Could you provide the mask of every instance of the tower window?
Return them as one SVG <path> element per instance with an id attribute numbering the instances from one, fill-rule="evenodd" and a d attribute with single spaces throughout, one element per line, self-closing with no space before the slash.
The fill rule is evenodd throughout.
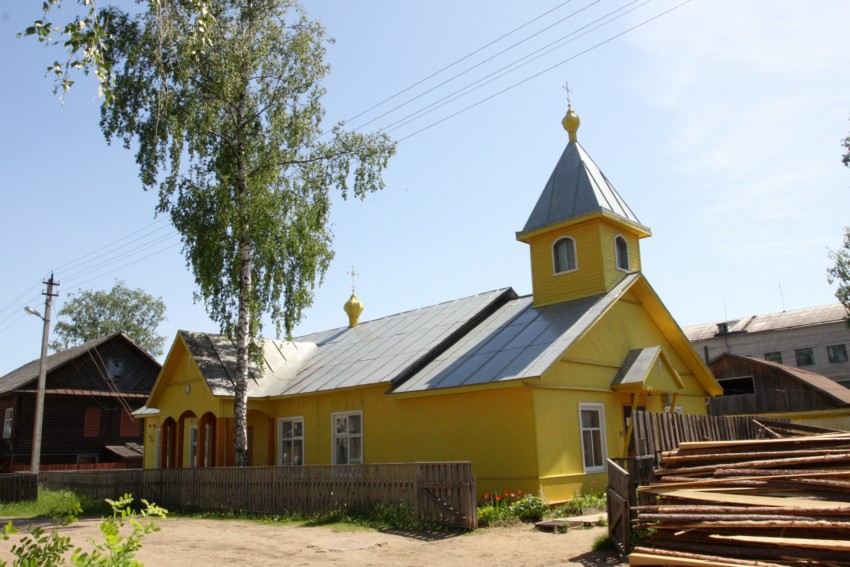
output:
<path id="1" fill-rule="evenodd" d="M 577 270 L 575 240 L 569 237 L 563 237 L 555 242 L 553 246 L 553 252 L 554 270 L 556 274 Z"/>
<path id="2" fill-rule="evenodd" d="M 630 271 L 628 245 L 624 237 L 618 235 L 615 239 L 616 263 L 618 269 L 626 271 Z"/>

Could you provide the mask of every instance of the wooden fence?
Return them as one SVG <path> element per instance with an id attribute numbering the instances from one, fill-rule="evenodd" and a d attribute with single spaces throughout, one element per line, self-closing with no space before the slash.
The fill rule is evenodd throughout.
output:
<path id="1" fill-rule="evenodd" d="M 412 507 L 419 521 L 464 529 L 475 529 L 477 525 L 475 480 L 470 462 L 250 467 L 92 471 L 49 471 L 42 473 L 42 484 L 49 489 L 67 489 L 96 498 L 114 498 L 125 493 L 131 493 L 165 508 L 183 511 L 239 511 L 251 514 L 294 514 L 313 515 L 344 509 L 362 512 L 380 504 L 405 504 Z"/>
<path id="2" fill-rule="evenodd" d="M 656 413 L 641 411 L 635 411 L 632 417 L 634 421 L 633 432 L 637 455 L 655 455 L 662 451 L 670 451 L 676 449 L 680 442 L 734 440 L 760 439 L 762 429 L 754 422 L 760 418 L 751 416 L 729 416 L 685 415 L 674 413 Z"/>
<path id="3" fill-rule="evenodd" d="M 626 555 L 631 552 L 631 526 L 635 517 L 633 508 L 639 504 L 649 504 L 655 497 L 637 492 L 637 487 L 649 484 L 655 480 L 654 473 L 655 458 L 651 456 L 608 459 L 607 463 L 608 471 L 608 485 L 606 489 L 606 496 L 609 531 L 610 538 L 619 549 L 621 554 Z"/>
<path id="4" fill-rule="evenodd" d="M 36 500 L 38 496 L 38 475 L 29 473 L 12 473 L 10 474 L 0 474 L 0 502 L 14 502 L 32 500 Z"/>

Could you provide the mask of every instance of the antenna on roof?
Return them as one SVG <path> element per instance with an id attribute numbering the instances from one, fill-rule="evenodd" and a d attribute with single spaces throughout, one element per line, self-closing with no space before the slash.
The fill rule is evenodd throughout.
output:
<path id="1" fill-rule="evenodd" d="M 782 312 L 786 311 L 784 303 L 784 298 L 781 285 L 781 282 L 778 283 L 780 297 L 782 308 Z"/>

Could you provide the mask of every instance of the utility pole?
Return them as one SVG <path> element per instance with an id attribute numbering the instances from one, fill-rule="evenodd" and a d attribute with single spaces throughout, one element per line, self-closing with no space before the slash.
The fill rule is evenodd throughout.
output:
<path id="1" fill-rule="evenodd" d="M 42 294 L 46 296 L 45 303 L 45 311 L 43 317 L 43 331 L 37 393 L 35 423 L 33 438 L 31 469 L 32 474 L 39 474 L 44 405 L 46 382 L 46 361 L 49 335 L 50 317 L 53 297 L 59 294 L 54 292 L 54 287 L 60 284 L 54 280 L 53 272 L 48 280 L 44 282 L 47 286 L 47 290 Z"/>

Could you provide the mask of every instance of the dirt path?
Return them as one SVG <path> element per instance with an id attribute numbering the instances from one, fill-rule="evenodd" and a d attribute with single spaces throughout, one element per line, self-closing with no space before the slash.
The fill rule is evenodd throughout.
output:
<path id="1" fill-rule="evenodd" d="M 335 564 L 358 566 L 441 566 L 445 565 L 528 566 L 611 565 L 627 564 L 610 554 L 590 552 L 591 544 L 608 528 L 575 529 L 563 534 L 541 532 L 528 527 L 490 528 L 466 534 L 380 532 L 366 529 L 342 531 L 327 527 L 306 527 L 259 524 L 255 522 L 171 518 L 158 522 L 163 530 L 146 536 L 137 558 L 149 567 L 200 565 L 207 567 L 235 564 L 250 566 L 315 566 Z M 85 519 L 61 530 L 77 545 L 89 549 L 88 539 L 99 536 L 97 520 Z M 8 560 L 14 558 L 9 551 L 14 541 L 0 543 L 0 558 Z M 17 521 L 15 525 L 26 530 L 28 521 Z"/>

